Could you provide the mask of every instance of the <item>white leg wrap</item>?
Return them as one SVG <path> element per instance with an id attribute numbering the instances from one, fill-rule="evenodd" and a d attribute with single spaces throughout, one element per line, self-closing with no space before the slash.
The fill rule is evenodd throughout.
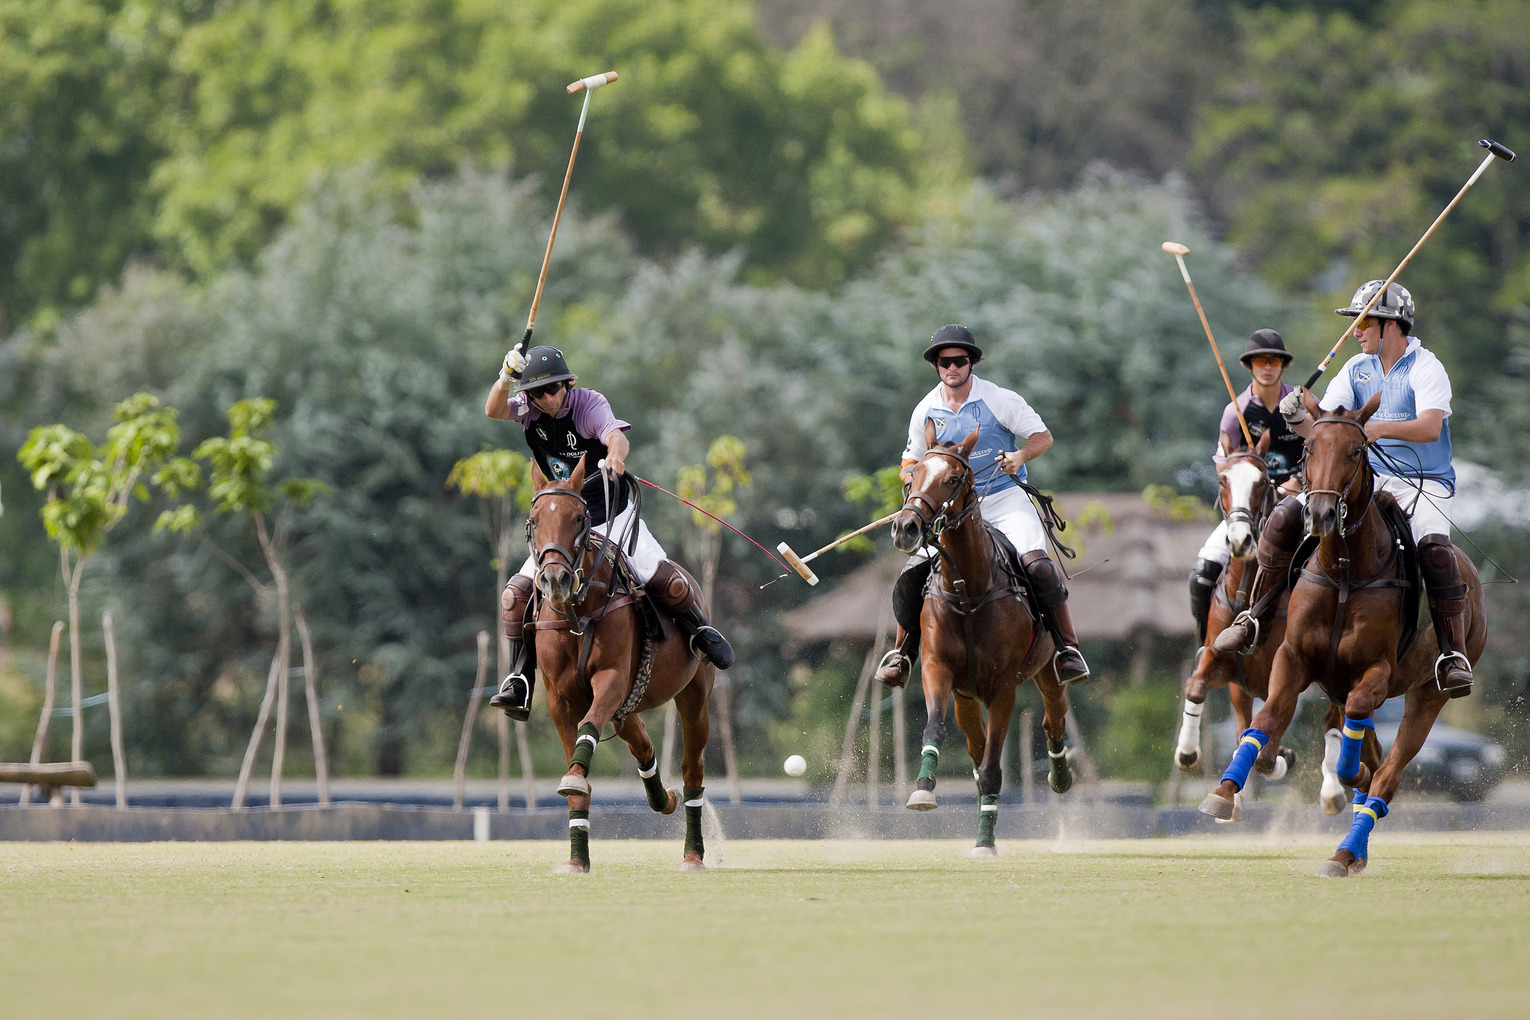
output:
<path id="1" fill-rule="evenodd" d="M 1343 786 L 1337 775 L 1337 764 L 1340 753 L 1342 735 L 1339 729 L 1334 728 L 1326 731 L 1324 739 L 1324 755 L 1321 765 L 1322 782 L 1320 792 L 1320 800 L 1326 814 L 1336 814 L 1342 811 L 1347 799 Z"/>
<path id="2" fill-rule="evenodd" d="M 640 767 L 638 769 L 640 777 L 645 779 L 654 777 L 657 773 L 658 769 L 657 757 L 652 766 L 645 770 Z"/>
<path id="3" fill-rule="evenodd" d="M 1198 753 L 1200 742 L 1201 717 L 1205 705 L 1192 703 L 1187 700 L 1184 707 L 1176 752 L 1180 755 L 1192 755 Z"/>
<path id="4" fill-rule="evenodd" d="M 1278 781 L 1282 779 L 1286 776 L 1288 769 L 1288 764 L 1285 757 L 1277 754 L 1272 773 L 1268 778 L 1272 781 Z"/>

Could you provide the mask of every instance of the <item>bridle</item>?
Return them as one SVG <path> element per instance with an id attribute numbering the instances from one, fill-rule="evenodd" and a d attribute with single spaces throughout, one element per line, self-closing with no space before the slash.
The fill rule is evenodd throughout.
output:
<path id="1" fill-rule="evenodd" d="M 1277 487 L 1269 477 L 1267 464 L 1261 456 L 1249 450 L 1238 450 L 1227 455 L 1224 463 L 1229 464 L 1238 459 L 1247 459 L 1258 463 L 1265 471 L 1265 489 L 1257 507 L 1235 507 L 1230 510 L 1223 509 L 1224 519 L 1228 525 L 1242 522 L 1247 524 L 1256 538 L 1260 533 L 1264 521 L 1275 505 L 1275 495 Z"/>
<path id="2" fill-rule="evenodd" d="M 970 482 L 974 475 L 968 457 L 957 450 L 940 447 L 933 447 L 926 452 L 926 456 L 942 456 L 952 461 L 959 467 L 959 473 L 954 477 L 952 494 L 942 502 L 925 489 L 911 490 L 905 499 L 902 509 L 913 512 L 919 519 L 924 536 L 924 543 L 928 544 L 945 531 L 963 524 L 979 504 Z M 964 493 L 968 496 L 966 503 L 952 515 L 953 506 Z"/>
<path id="3" fill-rule="evenodd" d="M 1374 484 L 1363 505 L 1357 510 L 1355 523 L 1346 525 L 1349 514 L 1349 497 L 1356 483 L 1364 476 L 1368 478 L 1370 474 L 1369 463 L 1363 452 L 1370 442 L 1362 424 L 1349 417 L 1329 416 L 1314 420 L 1313 426 L 1338 423 L 1353 427 L 1360 431 L 1363 440 L 1356 466 L 1342 490 L 1309 488 L 1307 473 L 1303 474 L 1303 489 L 1307 497 L 1306 512 L 1310 519 L 1312 497 L 1316 495 L 1335 495 L 1338 501 L 1337 510 L 1342 538 L 1347 538 L 1360 527 L 1375 495 Z"/>
<path id="4" fill-rule="evenodd" d="M 549 595 L 545 584 L 544 571 L 550 564 L 546 562 L 549 555 L 556 555 L 574 576 L 574 595 L 570 604 L 579 605 L 587 593 L 587 583 L 591 578 L 585 574 L 582 563 L 586 554 L 588 537 L 593 529 L 590 512 L 580 492 L 571 488 L 555 486 L 541 489 L 532 498 L 532 508 L 542 498 L 556 496 L 571 497 L 578 502 L 581 512 L 580 529 L 569 549 L 556 542 L 548 542 L 539 547 L 532 546 L 533 561 L 536 567 L 534 584 L 545 600 Z M 529 512 L 525 527 L 529 546 L 533 541 L 532 518 Z"/>

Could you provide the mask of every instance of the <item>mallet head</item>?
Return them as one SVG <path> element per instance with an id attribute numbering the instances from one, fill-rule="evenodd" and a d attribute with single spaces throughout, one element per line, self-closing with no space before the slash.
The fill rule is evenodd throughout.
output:
<path id="1" fill-rule="evenodd" d="M 566 91 L 571 95 L 576 94 L 582 91 L 591 90 L 616 81 L 619 74 L 614 70 L 578 80 L 566 86 Z"/>
<path id="2" fill-rule="evenodd" d="M 811 585 L 815 586 L 819 583 L 819 579 L 806 562 L 793 551 L 785 541 L 777 545 L 777 550 L 790 567 Z"/>
<path id="3" fill-rule="evenodd" d="M 1190 250 L 1187 246 L 1176 242 L 1168 241 L 1164 241 L 1161 246 L 1165 252 L 1178 256 L 1183 256 L 1189 254 Z"/>
<path id="4" fill-rule="evenodd" d="M 1511 162 L 1516 158 L 1516 154 L 1505 146 L 1498 142 L 1490 139 L 1483 139 L 1478 142 L 1479 146 L 1487 149 L 1496 157 L 1506 162 Z"/>

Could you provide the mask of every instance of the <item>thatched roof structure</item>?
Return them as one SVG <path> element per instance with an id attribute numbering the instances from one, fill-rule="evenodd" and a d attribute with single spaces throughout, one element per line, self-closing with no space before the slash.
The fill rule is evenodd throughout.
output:
<path id="1" fill-rule="evenodd" d="M 1216 522 L 1212 519 L 1178 520 L 1134 494 L 1077 494 L 1058 495 L 1056 505 L 1071 525 L 1062 537 L 1079 551 L 1078 559 L 1065 564 L 1075 576 L 1069 583 L 1072 614 L 1082 640 L 1122 640 L 1142 630 L 1165 636 L 1193 636 L 1186 579 L 1195 555 Z M 831 640 L 873 641 L 904 556 L 894 554 L 877 557 L 846 576 L 839 584 L 782 616 L 783 625 L 793 641 L 800 644 Z"/>

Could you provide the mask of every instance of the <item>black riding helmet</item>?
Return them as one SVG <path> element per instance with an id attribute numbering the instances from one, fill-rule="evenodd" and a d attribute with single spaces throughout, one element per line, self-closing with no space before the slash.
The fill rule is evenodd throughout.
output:
<path id="1" fill-rule="evenodd" d="M 965 325 L 949 324 L 941 327 L 932 335 L 930 343 L 923 356 L 926 361 L 934 365 L 941 350 L 951 347 L 961 348 L 969 352 L 974 363 L 982 359 L 982 349 L 976 344 L 972 333 Z"/>
<path id="2" fill-rule="evenodd" d="M 516 394 L 574 378 L 574 374 L 568 370 L 562 351 L 550 346 L 536 346 L 526 352 L 527 363 L 516 389 Z"/>

